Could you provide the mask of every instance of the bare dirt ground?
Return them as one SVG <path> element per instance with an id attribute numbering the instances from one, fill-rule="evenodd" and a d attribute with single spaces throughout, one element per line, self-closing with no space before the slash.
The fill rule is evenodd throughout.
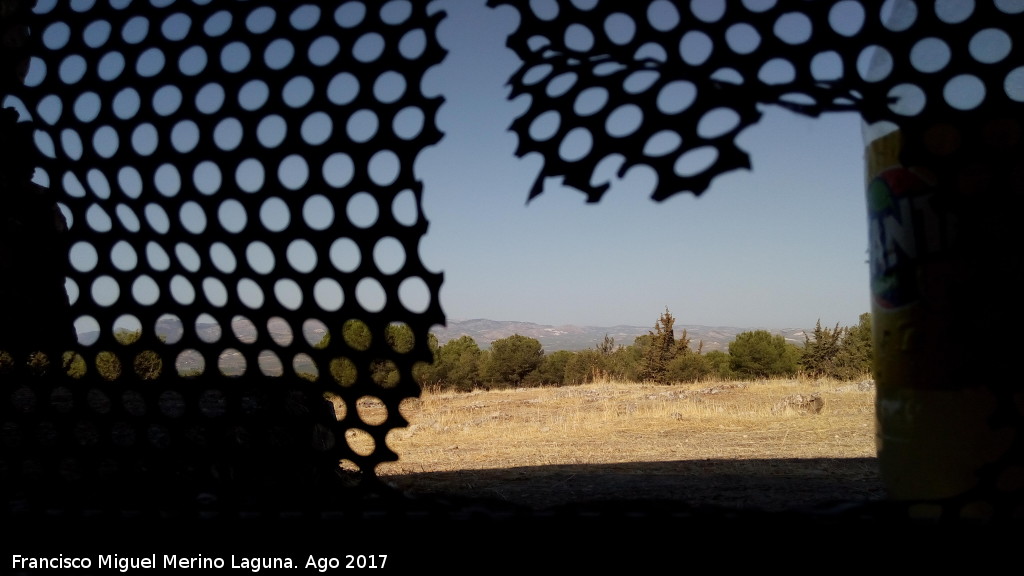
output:
<path id="1" fill-rule="evenodd" d="M 387 442 L 400 456 L 399 461 L 378 466 L 378 475 L 391 485 L 413 496 L 482 498 L 540 511 L 581 504 L 635 501 L 675 503 L 690 506 L 762 511 L 823 510 L 884 499 L 875 458 L 873 384 L 852 382 L 777 380 L 667 386 L 635 383 L 602 383 L 577 387 L 521 389 L 459 393 L 428 392 L 401 407 L 411 426 L 392 432 Z M 358 405 L 362 417 L 381 416 L 382 407 L 369 402 Z"/>

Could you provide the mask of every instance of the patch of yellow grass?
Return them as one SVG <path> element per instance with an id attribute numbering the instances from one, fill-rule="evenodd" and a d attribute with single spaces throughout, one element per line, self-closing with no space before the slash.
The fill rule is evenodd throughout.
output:
<path id="1" fill-rule="evenodd" d="M 418 399 L 409 399 L 400 407 L 411 426 L 391 432 L 388 445 L 401 456 L 398 462 L 381 464 L 376 472 L 383 477 L 412 473 L 521 467 L 525 466 L 659 462 L 707 459 L 874 458 L 874 392 L 843 381 L 778 380 L 668 385 L 641 383 L 607 382 L 571 387 L 513 389 L 464 393 L 427 391 Z M 779 409 L 786 398 L 796 394 L 819 394 L 825 404 L 819 414 L 803 414 L 795 410 Z"/>

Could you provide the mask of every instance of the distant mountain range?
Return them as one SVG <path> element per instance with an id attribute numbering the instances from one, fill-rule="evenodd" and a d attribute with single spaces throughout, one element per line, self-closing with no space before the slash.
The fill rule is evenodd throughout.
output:
<path id="1" fill-rule="evenodd" d="M 635 338 L 653 332 L 653 326 L 638 326 L 620 325 L 608 327 L 566 325 L 556 326 L 514 321 L 499 321 L 484 319 L 458 320 L 448 318 L 447 327 L 438 327 L 432 330 L 442 345 L 451 340 L 467 335 L 474 339 L 481 348 L 488 348 L 491 342 L 517 334 L 538 339 L 546 352 L 562 350 L 575 351 L 594 347 L 601 343 L 606 335 L 613 338 L 616 346 L 625 346 L 633 344 Z M 740 333 L 756 330 L 758 328 L 745 328 L 691 325 L 676 325 L 675 330 L 676 337 L 680 337 L 684 328 L 694 350 L 702 340 L 704 353 L 715 350 L 728 351 L 728 345 Z M 802 346 L 809 329 L 796 329 L 768 330 L 774 334 L 781 334 L 788 342 Z"/>
<path id="2" fill-rule="evenodd" d="M 616 346 L 627 346 L 633 344 L 635 338 L 653 332 L 653 326 L 618 325 L 609 327 L 565 325 L 556 326 L 517 321 L 500 321 L 485 319 L 458 320 L 448 319 L 447 326 L 431 329 L 441 345 L 465 335 L 471 336 L 481 348 L 489 348 L 493 341 L 517 334 L 537 339 L 547 353 L 562 350 L 576 351 L 595 347 L 601 343 L 606 335 L 613 338 Z M 238 316 L 231 322 L 229 334 L 224 334 L 221 326 L 215 323 L 198 323 L 195 327 L 198 337 L 207 342 L 223 341 L 231 347 L 231 342 L 252 343 L 256 341 L 260 332 L 268 331 L 272 340 L 282 345 L 288 346 L 294 337 L 292 327 L 280 318 L 271 319 L 265 327 L 259 328 L 247 319 Z M 759 329 L 715 326 L 684 325 L 675 327 L 677 339 L 685 328 L 694 350 L 702 340 L 704 353 L 715 350 L 728 351 L 728 345 L 740 333 Z M 181 338 L 184 328 L 177 318 L 165 318 L 157 323 L 156 333 L 172 344 Z M 300 327 L 302 335 L 308 343 L 319 342 L 326 331 L 326 326 L 317 321 L 309 321 Z M 803 346 L 808 329 L 793 328 L 768 331 L 783 336 L 787 342 Z M 82 343 L 92 343 L 99 337 L 98 333 L 90 332 L 80 335 Z M 274 365 L 271 371 L 279 371 L 279 361 L 268 358 L 269 364 Z"/>

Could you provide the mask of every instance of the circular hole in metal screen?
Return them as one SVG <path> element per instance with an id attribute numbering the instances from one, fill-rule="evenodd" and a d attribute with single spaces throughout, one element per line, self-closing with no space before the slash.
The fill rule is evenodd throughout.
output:
<path id="1" fill-rule="evenodd" d="M 963 74 L 954 77 L 947 82 L 943 91 L 943 95 L 949 105 L 959 110 L 971 110 L 979 107 L 985 99 L 986 89 L 983 80 L 973 75 Z"/>
<path id="2" fill-rule="evenodd" d="M 275 344 L 282 347 L 290 346 L 294 338 L 294 335 L 291 327 L 287 320 L 281 317 L 275 316 L 268 319 L 267 324 L 267 330 L 272 339 Z"/>
<path id="3" fill-rule="evenodd" d="M 402 166 L 399 156 L 394 152 L 390 150 L 380 150 L 373 155 L 370 160 L 368 166 L 368 171 L 371 181 L 381 187 L 386 187 L 397 181 L 401 174 Z"/>
<path id="4" fill-rule="evenodd" d="M 204 373 L 206 368 L 206 362 L 204 357 L 199 351 L 192 349 L 186 349 L 179 353 L 175 361 L 175 367 L 180 377 L 192 377 L 200 375 Z"/>
<path id="5" fill-rule="evenodd" d="M 219 122 L 214 129 L 213 134 L 213 139 L 216 146 L 221 150 L 230 152 L 238 148 L 242 142 L 243 130 L 241 122 L 236 118 L 225 118 Z"/>
<path id="6" fill-rule="evenodd" d="M 83 273 L 87 273 L 93 270 L 96 266 L 98 262 L 98 255 L 96 250 L 92 244 L 84 241 L 79 241 L 72 245 L 69 251 L 69 260 L 73 268 L 78 271 Z"/>
<path id="7" fill-rule="evenodd" d="M 282 89 L 282 95 L 284 103 L 288 106 L 294 108 L 300 108 L 308 104 L 314 94 L 314 87 L 313 83 L 308 77 L 302 76 L 296 76 L 289 80 Z"/>
<path id="8" fill-rule="evenodd" d="M 220 271 L 224 273 L 230 274 L 234 272 L 237 265 L 237 261 L 231 249 L 227 244 L 220 242 L 214 242 L 210 248 L 210 258 L 215 267 Z"/>
<path id="9" fill-rule="evenodd" d="M 227 305 L 229 296 L 227 289 L 223 282 L 219 279 L 214 277 L 208 277 L 203 279 L 202 284 L 203 294 L 210 305 L 221 308 Z"/>
<path id="10" fill-rule="evenodd" d="M 264 350 L 259 353 L 257 360 L 258 367 L 263 375 L 270 377 L 278 377 L 282 376 L 284 372 L 282 363 L 279 357 L 272 351 L 268 350 Z"/>
<path id="11" fill-rule="evenodd" d="M 132 298 L 139 304 L 145 306 L 151 306 L 157 303 L 160 297 L 160 290 L 159 286 L 153 278 L 147 275 L 141 275 L 134 280 L 132 286 Z"/>
<path id="12" fill-rule="evenodd" d="M 385 71 L 375 81 L 373 87 L 373 94 L 378 101 L 385 104 L 391 104 L 397 102 L 405 95 L 407 86 L 405 77 L 400 73 L 393 71 Z"/>
<path id="13" fill-rule="evenodd" d="M 218 368 L 222 375 L 228 377 L 236 377 L 243 376 L 246 372 L 248 365 L 245 357 L 238 349 L 230 348 L 222 352 L 218 358 Z"/>
<path id="14" fill-rule="evenodd" d="M 287 204 L 281 198 L 275 197 L 270 197 L 261 204 L 259 215 L 261 224 L 270 232 L 281 232 L 287 229 L 290 222 L 290 211 Z"/>
<path id="15" fill-rule="evenodd" d="M 327 312 L 336 312 L 341 308 L 344 302 L 344 292 L 340 284 L 332 278 L 323 278 L 314 283 L 313 292 L 314 299 L 318 307 Z"/>
<path id="16" fill-rule="evenodd" d="M 128 242 L 123 240 L 118 240 L 111 249 L 110 260 L 118 270 L 126 272 L 134 270 L 138 263 L 138 255 L 132 245 Z"/>
<path id="17" fill-rule="evenodd" d="M 258 331 L 255 324 L 251 320 L 244 316 L 240 315 L 235 315 L 230 322 L 231 329 L 234 335 L 239 342 L 245 344 L 251 344 L 256 342 L 258 338 Z"/>
<path id="18" fill-rule="evenodd" d="M 404 265 L 406 260 L 406 253 L 404 247 L 398 239 L 388 236 L 379 240 L 374 247 L 373 255 L 374 261 L 378 269 L 383 273 L 389 275 L 394 274 L 400 271 Z"/>
<path id="19" fill-rule="evenodd" d="M 297 282 L 288 278 L 282 278 L 275 281 L 274 288 L 274 295 L 278 303 L 283 307 L 289 310 L 295 311 L 301 308 L 303 301 L 303 293 L 301 288 Z"/>
<path id="20" fill-rule="evenodd" d="M 308 241 L 304 239 L 297 239 L 289 243 L 286 253 L 286 258 L 289 265 L 296 271 L 304 274 L 312 272 L 316 267 L 318 260 L 317 252 L 313 245 Z"/>
<path id="21" fill-rule="evenodd" d="M 995 64 L 1005 59 L 1012 52 L 1013 42 L 1009 35 L 1003 30 L 995 28 L 989 28 L 980 31 L 971 38 L 969 45 L 969 51 L 972 57 L 984 64 Z"/>
<path id="22" fill-rule="evenodd" d="M 195 289 L 190 281 L 182 275 L 176 275 L 172 277 L 170 284 L 170 291 L 171 295 L 177 303 L 187 306 L 192 304 L 195 299 Z"/>
<path id="23" fill-rule="evenodd" d="M 184 327 L 179 317 L 173 314 L 163 314 L 157 320 L 154 327 L 154 331 L 158 338 L 165 344 L 172 345 L 180 341 L 184 334 Z"/>
<path id="24" fill-rule="evenodd" d="M 559 156 L 564 160 L 568 162 L 575 162 L 581 160 L 590 154 L 593 146 L 593 137 L 588 129 L 581 127 L 576 127 L 567 133 L 562 140 L 559 146 Z"/>
<path id="25" fill-rule="evenodd" d="M 303 209 L 303 220 L 309 228 L 319 231 L 328 229 L 334 222 L 334 212 L 333 203 L 323 195 L 316 194 L 309 197 L 304 204 Z"/>
<path id="26" fill-rule="evenodd" d="M 314 112 L 304 119 L 300 127 L 300 133 L 304 142 L 312 146 L 317 146 L 326 143 L 330 138 L 333 132 L 333 121 L 330 116 L 323 112 Z"/>
<path id="27" fill-rule="evenodd" d="M 275 257 L 272 249 L 265 243 L 261 241 L 255 241 L 248 244 L 246 248 L 246 260 L 251 270 L 261 275 L 266 275 L 273 272 L 276 264 Z"/>
<path id="28" fill-rule="evenodd" d="M 91 316 L 80 316 L 74 322 L 78 343 L 84 346 L 90 346 L 96 342 L 100 336 L 100 326 L 97 320 Z"/>
<path id="29" fill-rule="evenodd" d="M 309 319 L 303 322 L 302 331 L 303 337 L 310 346 L 318 349 L 322 349 L 330 339 L 330 332 L 327 327 L 322 321 L 315 319 Z"/>
<path id="30" fill-rule="evenodd" d="M 387 303 L 387 295 L 381 283 L 375 278 L 368 277 L 360 279 L 356 286 L 355 293 L 356 299 L 360 306 L 368 312 L 374 313 L 379 312 L 384 309 Z"/>
<path id="31" fill-rule="evenodd" d="M 237 295 L 242 304 L 251 309 L 256 310 L 260 309 L 264 303 L 264 294 L 259 284 L 251 279 L 247 278 L 242 278 L 237 285 Z"/>
<path id="32" fill-rule="evenodd" d="M 404 308 L 408 311 L 415 314 L 422 314 L 429 310 L 431 301 L 430 292 L 430 288 L 424 280 L 417 276 L 412 276 L 403 280 L 398 286 L 398 300 Z"/>
<path id="33" fill-rule="evenodd" d="M 365 228 L 372 227 L 377 221 L 380 211 L 376 198 L 368 192 L 356 192 L 349 200 L 346 206 L 346 212 L 349 222 L 356 227 Z"/>
<path id="34" fill-rule="evenodd" d="M 350 273 L 355 271 L 361 263 L 361 251 L 359 246 L 355 241 L 350 238 L 338 238 L 332 244 L 329 251 L 329 257 L 332 264 L 338 271 L 345 273 Z"/>
<path id="35" fill-rule="evenodd" d="M 283 38 L 275 40 L 269 44 L 264 54 L 264 61 L 268 67 L 274 70 L 282 70 L 291 64 L 294 59 L 295 51 L 294 45 L 289 41 Z"/>
<path id="36" fill-rule="evenodd" d="M 98 306 L 105 307 L 109 307 L 115 304 L 119 300 L 121 291 L 118 282 L 111 276 L 103 275 L 96 278 L 91 285 L 91 295 L 92 299 Z"/>
<path id="37" fill-rule="evenodd" d="M 161 245 L 153 241 L 149 241 L 146 247 L 146 256 L 148 265 L 155 270 L 162 271 L 166 271 L 170 265 L 170 258 Z"/>
<path id="38" fill-rule="evenodd" d="M 340 51 L 340 44 L 333 38 L 329 36 L 322 36 L 313 41 L 310 45 L 308 55 L 310 62 L 317 66 L 325 66 L 329 64 L 336 58 Z"/>
<path id="39" fill-rule="evenodd" d="M 292 190 L 300 190 L 309 181 L 309 166 L 303 157 L 295 153 L 284 158 L 278 166 L 278 181 L 286 188 Z"/>

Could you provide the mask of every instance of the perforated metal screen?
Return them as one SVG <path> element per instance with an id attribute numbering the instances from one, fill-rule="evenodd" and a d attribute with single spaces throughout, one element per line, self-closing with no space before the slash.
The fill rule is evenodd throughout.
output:
<path id="1" fill-rule="evenodd" d="M 374 464 L 397 458 L 386 444 L 387 431 L 407 424 L 398 410 L 401 400 L 419 394 L 411 373 L 417 362 L 431 361 L 427 331 L 444 320 L 437 299 L 441 277 L 420 264 L 417 246 L 427 227 L 420 205 L 422 188 L 412 169 L 417 152 L 441 138 L 433 119 L 441 100 L 420 94 L 423 73 L 444 57 L 434 32 L 440 18 L 420 2 L 114 2 L 39 2 L 29 24 L 38 42 L 20 98 L 29 110 L 39 153 L 35 179 L 55 190 L 68 226 L 66 263 L 66 279 L 77 343 L 69 352 L 41 348 L 34 361 L 64 375 L 33 382 L 4 378 L 11 404 L 5 412 L 5 474 L 18 485 L 44 485 L 53 490 L 114 484 L 108 493 L 155 481 L 165 489 L 225 498 L 224 486 L 256 499 L 258 490 L 301 490 L 305 484 L 331 480 L 336 466 L 373 475 Z M 183 494 L 148 494 L 171 501 Z"/>
<path id="2" fill-rule="evenodd" d="M 826 1 L 822 2 L 747 1 L 643 2 L 545 1 L 524 2 L 490 0 L 490 5 L 514 5 L 524 20 L 508 42 L 524 64 L 511 80 L 512 96 L 530 95 L 530 108 L 511 126 L 521 140 L 516 154 L 540 153 L 546 163 L 530 196 L 540 195 L 544 178 L 559 177 L 596 203 L 609 185 L 593 179 L 602 163 L 617 165 L 621 174 L 637 164 L 653 168 L 659 180 L 652 198 L 660 200 L 680 192 L 702 193 L 722 172 L 751 166 L 748 155 L 734 142 L 739 133 L 759 119 L 763 105 L 779 105 L 810 116 L 830 111 L 858 111 L 869 122 L 888 120 L 905 127 L 939 118 L 948 123 L 980 114 L 998 116 L 1024 103 L 1024 47 L 1014 37 L 1024 21 L 1024 8 L 1017 2 Z"/>

